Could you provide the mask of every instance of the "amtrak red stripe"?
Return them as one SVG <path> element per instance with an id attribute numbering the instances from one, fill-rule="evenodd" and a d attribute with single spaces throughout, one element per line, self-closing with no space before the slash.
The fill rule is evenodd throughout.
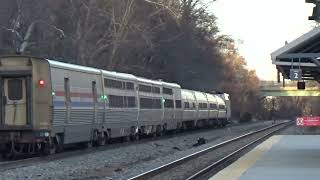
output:
<path id="1" fill-rule="evenodd" d="M 89 93 L 83 93 L 75 92 L 71 92 L 70 95 L 72 97 L 82 97 L 89 98 L 93 98 L 93 94 Z M 56 94 L 54 95 L 59 96 L 65 96 L 65 95 L 64 91 L 58 91 L 54 93 Z"/>

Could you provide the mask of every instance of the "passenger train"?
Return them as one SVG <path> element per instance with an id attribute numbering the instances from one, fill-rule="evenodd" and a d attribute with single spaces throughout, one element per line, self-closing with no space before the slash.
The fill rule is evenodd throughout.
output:
<path id="1" fill-rule="evenodd" d="M 120 137 L 135 140 L 144 135 L 160 135 L 166 131 L 218 125 L 224 126 L 228 121 L 231 113 L 229 94 L 213 94 L 183 89 L 178 84 L 165 82 L 160 80 L 151 80 L 128 74 L 113 72 L 40 58 L 25 56 L 2 56 L 0 60 L 0 81 L 1 85 L 0 92 L 0 149 L 3 155 L 10 157 L 22 154 L 30 154 L 43 152 L 48 154 L 60 151 L 65 144 L 81 143 L 91 146 L 92 144 L 103 145 L 110 139 Z"/>

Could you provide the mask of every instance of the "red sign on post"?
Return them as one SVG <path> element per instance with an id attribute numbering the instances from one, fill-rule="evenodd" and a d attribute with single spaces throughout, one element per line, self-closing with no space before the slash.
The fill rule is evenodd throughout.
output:
<path id="1" fill-rule="evenodd" d="M 307 116 L 303 117 L 298 117 L 296 120 L 296 125 L 298 126 L 311 127 L 320 126 L 320 116 Z"/>

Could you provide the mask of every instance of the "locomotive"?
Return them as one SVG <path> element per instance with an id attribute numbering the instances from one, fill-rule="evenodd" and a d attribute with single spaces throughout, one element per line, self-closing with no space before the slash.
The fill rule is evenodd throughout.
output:
<path id="1" fill-rule="evenodd" d="M 167 131 L 210 126 L 217 125 L 223 126 L 227 124 L 231 114 L 229 95 L 224 93 L 220 94 L 215 94 L 190 90 L 182 89 L 180 85 L 159 80 L 152 80 L 128 74 L 108 71 L 94 68 L 59 62 L 43 58 L 27 56 L 2 56 L 0 60 L 0 81 L 1 85 L 0 92 L 0 151 L 7 158 L 14 157 L 21 154 L 28 154 L 43 153 L 50 154 L 61 151 L 64 145 L 78 143 L 82 143 L 87 146 L 96 145 L 103 145 L 109 140 L 115 138 L 126 138 L 136 140 L 143 135 L 159 135 Z"/>

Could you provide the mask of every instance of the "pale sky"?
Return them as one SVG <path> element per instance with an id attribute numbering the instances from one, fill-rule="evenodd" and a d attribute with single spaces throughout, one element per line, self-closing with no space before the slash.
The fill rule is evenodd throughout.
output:
<path id="1" fill-rule="evenodd" d="M 267 80 L 276 80 L 276 68 L 272 64 L 270 54 L 284 45 L 286 41 L 290 42 L 313 28 L 313 22 L 308 20 L 308 16 L 311 16 L 313 9 L 313 4 L 309 4 L 305 3 L 305 0 L 218 0 L 211 6 L 212 11 L 218 18 L 218 25 L 222 34 L 230 35 L 235 41 L 242 40 L 242 44 L 237 44 L 241 55 L 245 57 L 249 69 L 255 69 L 260 79 Z"/>

